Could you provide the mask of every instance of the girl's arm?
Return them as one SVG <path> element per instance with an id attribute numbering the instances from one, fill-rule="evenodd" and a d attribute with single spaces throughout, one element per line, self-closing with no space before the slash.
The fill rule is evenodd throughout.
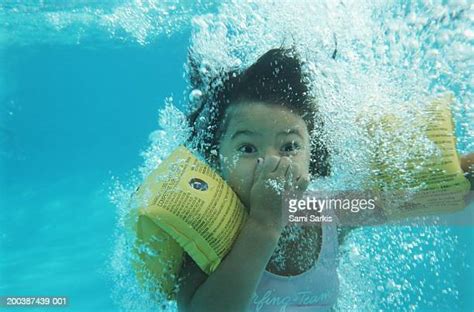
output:
<path id="1" fill-rule="evenodd" d="M 207 277 L 192 260 L 186 262 L 182 272 L 182 280 L 178 295 L 178 311 L 247 311 L 262 274 L 277 244 L 280 234 L 250 217 L 243 228 L 229 253 L 214 272 Z"/>
<path id="2" fill-rule="evenodd" d="M 340 228 L 339 237 L 339 243 L 342 244 L 346 236 L 354 229 L 359 226 L 347 226 L 352 225 L 358 221 L 354 220 L 355 215 L 350 213 L 346 211 L 338 211 L 338 217 L 341 222 L 344 226 Z M 466 173 L 466 177 L 470 182 L 471 186 L 471 190 L 474 190 L 474 153 L 468 153 L 470 154 L 462 155 L 460 161 L 462 170 Z M 365 219 L 373 220 L 373 225 L 378 224 L 382 224 L 387 221 L 381 211 L 380 207 L 376 206 L 376 209 L 370 213 L 366 215 L 359 215 L 358 217 L 362 216 L 364 220 Z"/>
<path id="3" fill-rule="evenodd" d="M 278 179 L 284 177 L 288 182 L 291 175 L 297 177 L 296 167 L 289 168 L 291 161 L 289 157 L 281 157 L 271 156 L 263 160 L 259 159 L 254 175 L 254 181 L 250 193 L 250 209 L 249 216 L 231 250 L 212 274 L 206 279 L 196 272 L 196 268 L 190 268 L 191 273 L 188 279 L 182 282 L 183 288 L 178 295 L 178 303 L 181 311 L 218 311 L 243 312 L 248 309 L 263 272 L 275 249 L 284 226 L 282 211 L 282 198 L 273 188 L 268 186 L 268 179 Z M 306 176 L 295 182 L 299 189 L 305 191 L 310 179 Z"/>

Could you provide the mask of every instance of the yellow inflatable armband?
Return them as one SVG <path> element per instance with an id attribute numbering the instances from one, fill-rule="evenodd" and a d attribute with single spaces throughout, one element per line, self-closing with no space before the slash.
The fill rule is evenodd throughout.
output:
<path id="1" fill-rule="evenodd" d="M 371 188 L 392 194 L 392 197 L 400 197 L 408 195 L 409 200 L 396 207 L 390 204 L 383 204 L 382 208 L 388 219 L 393 220 L 410 217 L 431 215 L 446 212 L 453 212 L 465 208 L 464 197 L 470 189 L 470 182 L 465 178 L 460 165 L 460 159 L 456 149 L 456 140 L 450 106 L 453 101 L 453 95 L 449 93 L 434 100 L 422 114 L 417 114 L 412 126 L 416 130 L 406 136 L 407 130 L 399 127 L 403 124 L 401 119 L 394 115 L 385 115 L 378 120 L 369 122 L 368 135 L 374 142 L 376 147 L 372 157 L 371 166 L 372 174 L 370 184 Z M 425 137 L 435 144 L 440 153 L 427 154 L 422 148 L 415 143 L 423 134 L 424 130 Z M 403 166 L 390 161 L 401 155 L 404 155 Z M 382 136 L 376 134 L 383 132 Z"/>
<path id="2" fill-rule="evenodd" d="M 135 229 L 137 236 L 137 246 L 136 251 L 140 260 L 134 265 L 139 279 L 143 284 L 145 278 L 152 278 L 156 283 L 161 291 L 170 299 L 174 298 L 174 291 L 185 251 L 207 275 L 212 273 L 218 266 L 225 255 L 230 251 L 231 247 L 247 218 L 245 208 L 237 196 L 219 175 L 203 162 L 195 157 L 188 149 L 181 145 L 151 173 L 137 191 L 133 199 L 137 208 Z"/>

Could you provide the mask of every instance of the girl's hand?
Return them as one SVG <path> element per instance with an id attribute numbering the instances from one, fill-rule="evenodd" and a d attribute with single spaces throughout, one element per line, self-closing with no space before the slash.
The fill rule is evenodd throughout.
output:
<path id="1" fill-rule="evenodd" d="M 257 222 L 270 230 L 275 230 L 279 235 L 289 220 L 283 220 L 282 201 L 282 197 L 286 192 L 296 196 L 302 194 L 306 189 L 309 183 L 309 175 L 303 175 L 299 166 L 288 157 L 284 157 L 270 156 L 265 159 L 259 158 L 255 172 L 253 185 L 251 189 L 250 200 L 250 217 L 256 220 Z"/>

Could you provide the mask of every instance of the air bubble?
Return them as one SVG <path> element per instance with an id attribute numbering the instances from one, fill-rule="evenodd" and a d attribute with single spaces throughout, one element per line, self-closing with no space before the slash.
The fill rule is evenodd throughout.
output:
<path id="1" fill-rule="evenodd" d="M 195 89 L 191 91 L 189 95 L 189 100 L 192 102 L 196 102 L 200 100 L 202 96 L 202 91 L 198 89 Z"/>

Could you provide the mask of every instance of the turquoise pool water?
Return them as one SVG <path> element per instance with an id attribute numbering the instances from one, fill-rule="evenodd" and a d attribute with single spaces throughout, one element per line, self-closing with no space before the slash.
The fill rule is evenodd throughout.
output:
<path id="1" fill-rule="evenodd" d="M 196 29 L 203 29 L 202 21 L 191 19 L 208 14 L 223 14 L 234 5 L 244 10 L 264 10 L 257 4 L 242 5 L 238 1 L 228 6 L 207 2 L 115 1 L 99 2 L 71 1 L 66 5 L 59 1 L 7 1 L 0 4 L 0 296 L 67 296 L 70 301 L 66 311 L 127 311 L 150 308 L 147 304 L 140 305 L 131 289 L 129 268 L 121 267 L 126 248 L 120 245 L 121 228 L 118 224 L 121 197 L 140 175 L 139 171 L 151 156 L 140 154 L 150 146 L 149 135 L 159 128 L 157 119 L 167 97 L 172 97 L 175 107 L 184 111 L 188 96 L 183 66 L 192 37 L 196 49 L 216 60 L 221 47 L 216 39 L 214 50 L 207 51 L 197 39 Z M 474 311 L 474 268 L 474 228 L 456 227 L 403 228 L 387 227 L 356 230 L 341 251 L 340 273 L 344 287 L 337 310 L 345 311 Z M 441 1 L 439 7 L 449 9 L 445 13 L 429 9 L 423 16 L 431 16 L 433 29 L 429 34 L 436 39 L 444 34 L 441 30 L 456 24 L 453 31 L 465 39 L 458 39 L 457 58 L 450 58 L 447 67 L 450 71 L 433 76 L 427 84 L 434 89 L 445 82 L 458 98 L 455 114 L 459 152 L 474 151 L 474 109 L 472 99 L 472 73 L 462 66 L 472 66 L 473 20 L 472 4 Z M 358 59 L 346 48 L 353 44 L 355 53 L 366 37 L 349 38 L 350 30 L 339 38 L 340 65 Z M 233 30 L 235 35 L 247 31 L 254 36 L 259 32 L 252 26 L 272 19 L 262 14 L 261 20 L 248 18 L 248 26 Z M 393 17 L 381 3 L 374 0 L 375 21 L 383 25 L 383 16 Z M 331 32 L 315 52 L 334 51 Z M 406 14 L 400 18 L 399 30 L 412 19 L 408 8 L 416 2 L 406 2 Z M 260 48 L 242 47 L 248 55 L 258 54 Z M 281 42 L 277 31 L 274 37 L 265 33 L 265 40 Z M 439 16 L 451 17 L 451 24 L 445 25 Z M 433 46 L 443 55 L 442 43 Z M 355 20 L 355 28 L 368 26 Z M 331 90 L 320 90 L 320 94 L 329 95 Z M 402 62 L 409 53 L 398 56 Z M 334 8 L 330 5 L 325 5 L 329 13 Z M 283 1 L 279 7 L 283 8 L 289 3 Z M 228 55 L 239 55 L 233 49 Z M 161 309 L 174 309 L 164 304 Z M 29 311 L 45 311 L 30 307 Z M 348 1 L 346 7 L 358 2 Z M 366 7 L 359 5 L 360 13 Z"/>
<path id="2" fill-rule="evenodd" d="M 8 89 L 2 89 L 2 153 L 1 164 L 0 271 L 0 294 L 5 295 L 55 295 L 70 296 L 70 311 L 109 311 L 118 310 L 110 298 L 112 285 L 105 266 L 110 259 L 116 215 L 115 209 L 108 197 L 113 177 L 126 177 L 140 162 L 139 152 L 146 143 L 148 133 L 154 129 L 157 110 L 163 97 L 171 91 L 180 94 L 184 85 L 180 69 L 185 56 L 185 38 L 163 40 L 177 49 L 133 47 L 95 49 L 91 48 L 40 45 L 21 47 L 10 47 L 2 54 L 2 68 L 9 69 L 1 78 L 7 78 Z"/>

